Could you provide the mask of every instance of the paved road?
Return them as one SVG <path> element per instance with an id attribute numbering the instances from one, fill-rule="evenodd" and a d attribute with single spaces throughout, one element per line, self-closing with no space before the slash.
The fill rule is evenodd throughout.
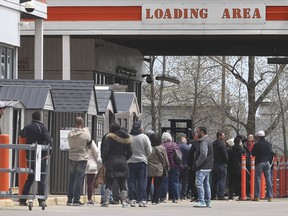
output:
<path id="1" fill-rule="evenodd" d="M 110 206 L 109 208 L 101 208 L 98 203 L 94 206 L 69 207 L 67 206 L 48 206 L 44 211 L 39 207 L 33 207 L 32 211 L 29 211 L 27 207 L 13 206 L 15 207 L 0 207 L 0 215 L 7 216 L 23 216 L 27 215 L 32 216 L 61 216 L 65 215 L 72 216 L 90 215 L 107 216 L 148 216 L 146 215 L 155 216 L 153 215 L 162 216 L 182 216 L 186 215 L 209 216 L 247 216 L 251 215 L 256 216 L 288 216 L 288 199 L 276 199 L 272 202 L 262 201 L 258 202 L 244 201 L 212 201 L 212 208 L 193 208 L 193 204 L 187 201 L 183 201 L 176 204 L 172 203 L 167 203 L 154 206 L 150 205 L 146 208 L 134 207 L 136 208 L 123 208 L 119 205 Z"/>

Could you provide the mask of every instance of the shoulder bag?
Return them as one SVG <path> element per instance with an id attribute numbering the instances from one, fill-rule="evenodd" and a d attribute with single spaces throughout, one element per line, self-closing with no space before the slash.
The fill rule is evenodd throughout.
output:
<path id="1" fill-rule="evenodd" d="M 98 188 L 99 183 L 100 184 L 104 184 L 105 183 L 105 179 L 106 169 L 105 165 L 103 164 L 96 175 L 95 181 L 94 183 L 94 187 L 97 188 Z"/>
<path id="2" fill-rule="evenodd" d="M 176 148 L 173 144 L 173 159 L 175 164 L 177 165 L 181 165 L 182 163 L 182 155 L 183 157 L 182 153 L 179 148 Z"/>

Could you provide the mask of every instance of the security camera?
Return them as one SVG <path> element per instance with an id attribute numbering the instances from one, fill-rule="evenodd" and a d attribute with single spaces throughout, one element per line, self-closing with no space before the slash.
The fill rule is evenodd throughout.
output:
<path id="1" fill-rule="evenodd" d="M 30 1 L 29 1 L 25 3 L 24 6 L 26 11 L 30 13 L 31 13 L 35 10 L 35 6 L 34 2 Z"/>

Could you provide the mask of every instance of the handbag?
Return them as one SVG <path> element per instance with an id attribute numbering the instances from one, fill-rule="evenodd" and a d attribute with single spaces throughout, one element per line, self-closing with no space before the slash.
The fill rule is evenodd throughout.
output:
<path id="1" fill-rule="evenodd" d="M 98 188 L 99 183 L 100 184 L 104 184 L 105 183 L 105 179 L 106 169 L 105 165 L 103 163 L 102 167 L 101 167 L 96 175 L 95 181 L 94 183 L 94 187 L 97 188 Z"/>
<path id="2" fill-rule="evenodd" d="M 177 165 L 181 165 L 182 163 L 182 153 L 178 147 L 177 149 L 174 145 L 173 154 L 173 159 L 175 164 Z"/>
<path id="3" fill-rule="evenodd" d="M 93 164 L 87 164 L 87 170 L 90 172 L 96 172 L 97 170 L 97 165 Z"/>
<path id="4" fill-rule="evenodd" d="M 162 176 L 165 177 L 169 176 L 168 175 L 168 169 L 165 165 L 162 159 L 163 159 L 160 155 L 160 153 L 159 153 L 157 148 L 154 148 L 156 154 L 163 168 L 163 172 Z"/>

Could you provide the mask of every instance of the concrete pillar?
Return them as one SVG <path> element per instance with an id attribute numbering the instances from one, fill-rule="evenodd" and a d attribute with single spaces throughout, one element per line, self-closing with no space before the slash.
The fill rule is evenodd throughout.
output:
<path id="1" fill-rule="evenodd" d="M 63 35 L 62 38 L 62 71 L 62 79 L 65 80 L 70 80 L 71 78 L 71 74 L 70 69 L 71 71 L 70 60 L 70 35 Z"/>
<path id="2" fill-rule="evenodd" d="M 43 19 L 36 19 L 35 22 L 35 47 L 34 66 L 34 79 L 38 79 L 43 80 L 43 39 L 44 41 L 43 34 Z"/>

